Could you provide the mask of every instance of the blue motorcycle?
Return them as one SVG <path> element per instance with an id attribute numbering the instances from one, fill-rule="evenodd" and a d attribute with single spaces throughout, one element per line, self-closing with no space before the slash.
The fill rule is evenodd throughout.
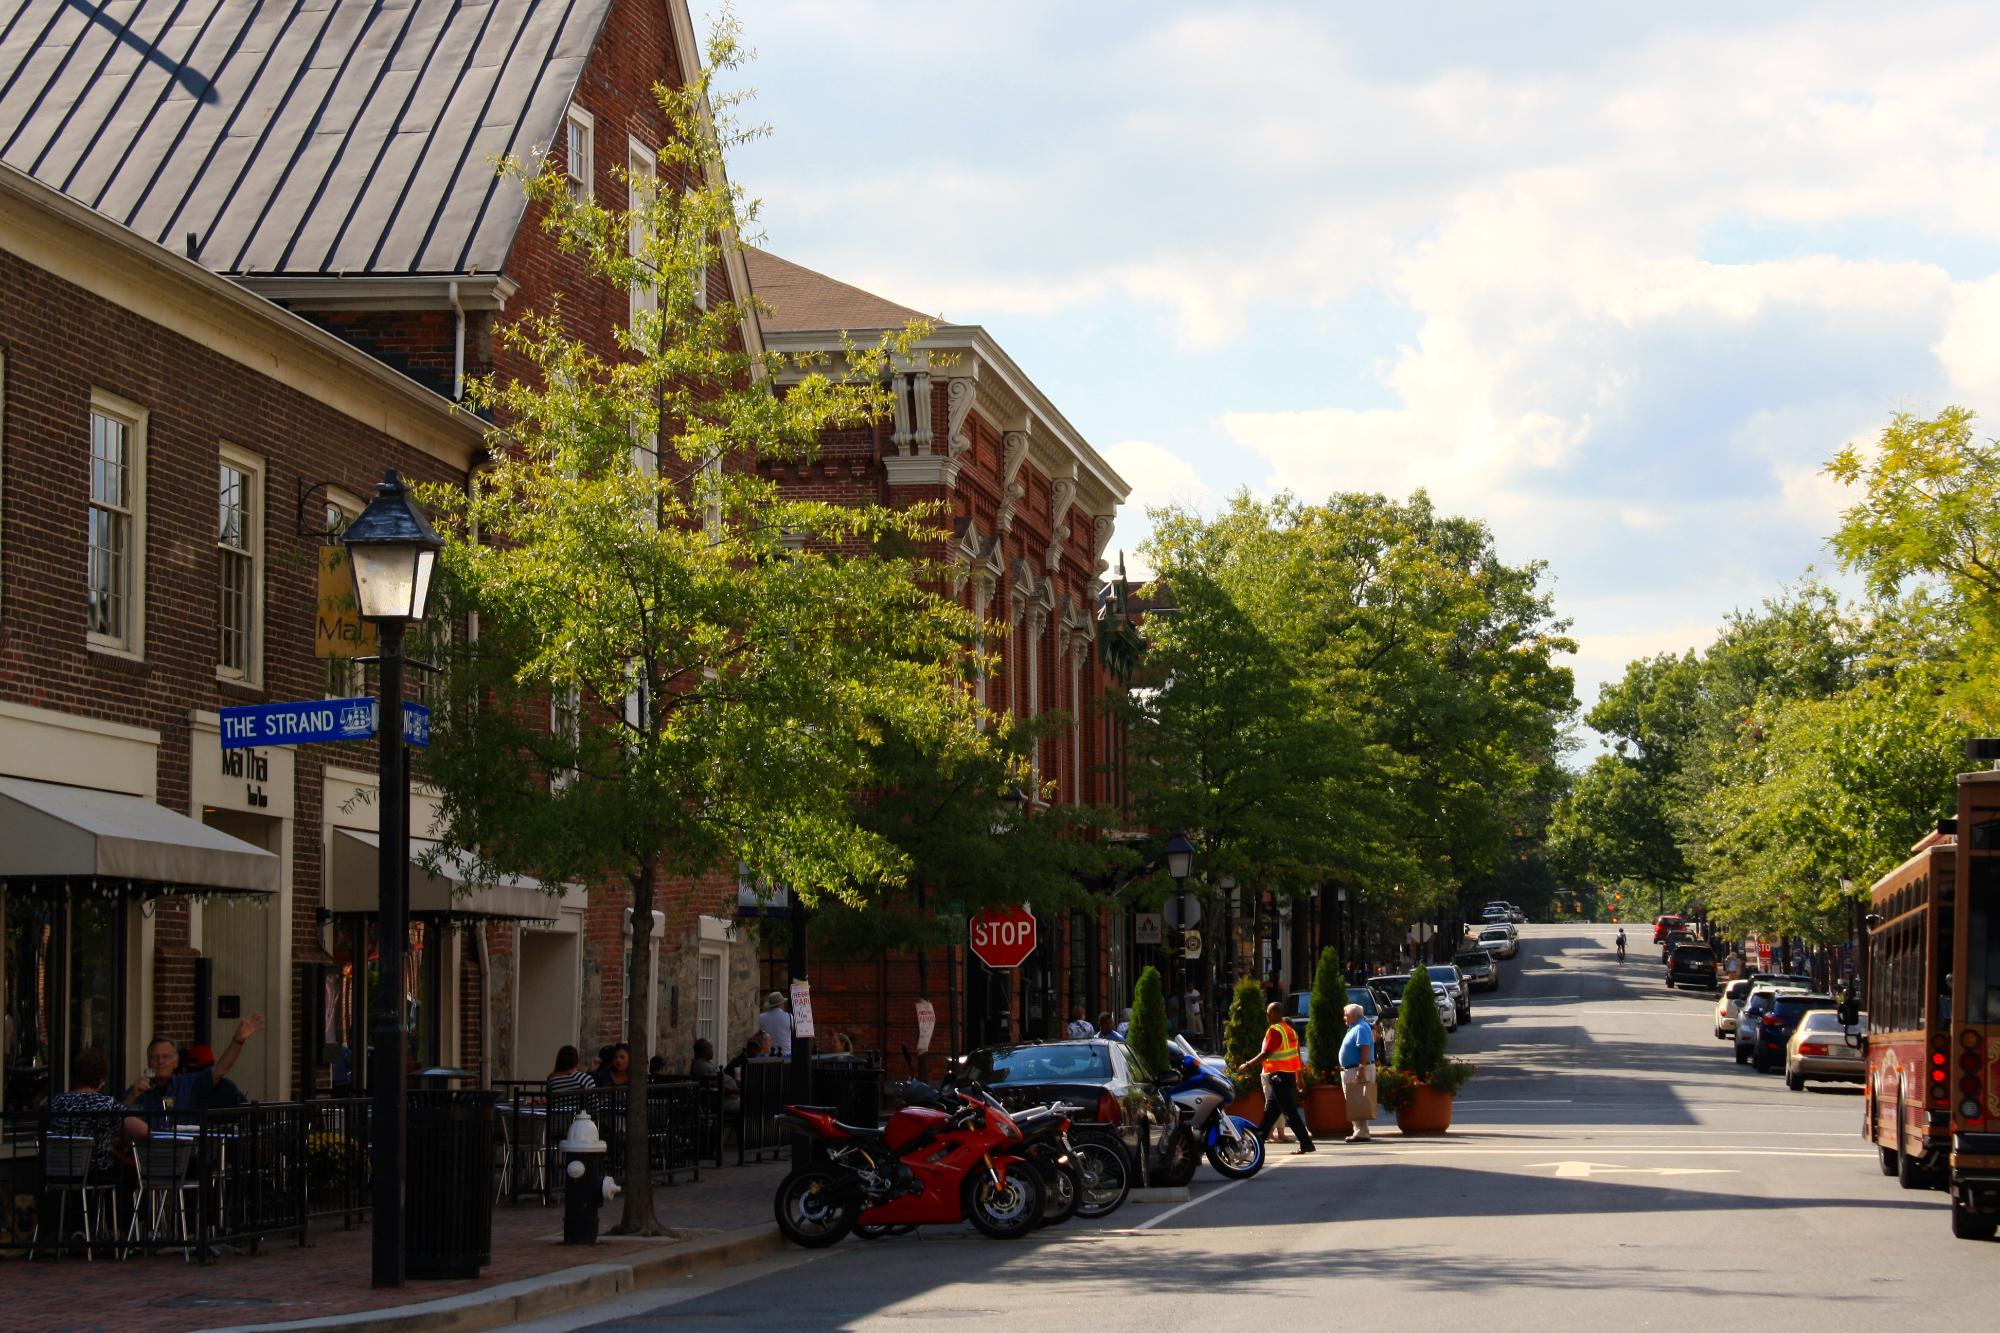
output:
<path id="1" fill-rule="evenodd" d="M 1223 1068 L 1206 1063 L 1182 1037 L 1176 1036 L 1169 1045 L 1178 1064 L 1179 1080 L 1162 1089 L 1178 1118 L 1175 1134 L 1183 1140 L 1168 1155 L 1178 1170 L 1170 1169 L 1169 1174 L 1183 1177 L 1162 1182 L 1171 1185 L 1187 1184 L 1197 1160 L 1195 1145 L 1204 1147 L 1209 1163 L 1219 1174 L 1232 1179 L 1246 1179 L 1260 1172 L 1265 1160 L 1264 1146 L 1256 1125 L 1243 1117 L 1227 1115 L 1226 1108 L 1236 1095 L 1234 1085 Z"/>

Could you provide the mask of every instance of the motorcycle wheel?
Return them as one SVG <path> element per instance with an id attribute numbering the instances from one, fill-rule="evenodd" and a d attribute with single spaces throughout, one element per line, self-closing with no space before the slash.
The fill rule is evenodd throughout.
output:
<path id="1" fill-rule="evenodd" d="M 1044 1206 L 1044 1193 L 1040 1172 L 1017 1161 L 1008 1165 L 1005 1188 L 995 1186 L 993 1179 L 982 1167 L 968 1173 L 963 1189 L 962 1202 L 967 1219 L 983 1234 L 993 1239 L 1015 1239 L 1026 1235 L 1036 1227 Z"/>
<path id="2" fill-rule="evenodd" d="M 1239 1121 L 1240 1136 L 1233 1138 L 1226 1132 L 1218 1132 L 1215 1141 L 1207 1147 L 1207 1159 L 1217 1173 L 1229 1179 L 1246 1179 L 1257 1174 L 1265 1163 L 1264 1145 L 1255 1126 L 1245 1121 Z"/>
<path id="3" fill-rule="evenodd" d="M 837 1243 L 853 1230 L 858 1212 L 858 1200 L 836 1198 L 841 1186 L 848 1183 L 843 1174 L 824 1167 L 809 1167 L 789 1174 L 780 1184 L 774 1199 L 774 1213 L 779 1230 L 792 1242 L 804 1248 L 824 1248 Z"/>
<path id="4" fill-rule="evenodd" d="M 1080 1172 L 1074 1164 L 1062 1164 L 1051 1160 L 1034 1163 L 1041 1175 L 1044 1192 L 1044 1203 L 1040 1217 L 1036 1225 L 1042 1227 L 1060 1225 L 1076 1214 L 1082 1195 L 1082 1184 Z"/>
<path id="5" fill-rule="evenodd" d="M 1126 1200 L 1131 1190 L 1132 1174 L 1129 1157 L 1122 1143 L 1111 1135 L 1076 1136 L 1072 1135 L 1072 1157 L 1078 1168 L 1080 1179 L 1079 1199 L 1076 1214 L 1085 1218 L 1101 1218 L 1115 1212 Z"/>
<path id="6" fill-rule="evenodd" d="M 1198 1168 L 1202 1154 L 1201 1146 L 1186 1129 L 1177 1129 L 1169 1143 L 1164 1161 L 1158 1173 L 1158 1184 L 1170 1188 L 1180 1188 L 1190 1184 Z"/>

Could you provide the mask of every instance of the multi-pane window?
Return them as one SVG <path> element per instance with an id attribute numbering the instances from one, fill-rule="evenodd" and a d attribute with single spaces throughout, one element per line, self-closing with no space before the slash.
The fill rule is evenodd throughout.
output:
<path id="1" fill-rule="evenodd" d="M 116 648 L 137 650 L 135 591 L 137 568 L 138 487 L 135 421 L 107 411 L 93 410 L 90 418 L 91 440 L 90 499 L 88 521 L 88 629 L 91 639 Z"/>
<path id="2" fill-rule="evenodd" d="M 219 465 L 218 516 L 217 665 L 221 674 L 248 680 L 256 676 L 260 581 L 258 556 L 261 543 L 258 472 L 246 460 L 226 455 Z"/>
<path id="3" fill-rule="evenodd" d="M 628 166 L 629 195 L 628 252 L 634 259 L 643 256 L 650 247 L 651 233 L 646 210 L 651 204 L 657 184 L 657 162 L 654 154 L 634 140 L 629 143 Z M 631 323 L 636 324 L 640 315 L 657 308 L 657 289 L 652 281 L 637 281 L 632 284 L 630 304 Z"/>
<path id="4" fill-rule="evenodd" d="M 574 685 L 553 690 L 550 697 L 550 735 L 558 744 L 560 752 L 570 759 L 571 763 L 552 774 L 551 785 L 559 790 L 575 777 L 574 759 L 581 739 L 581 705 L 579 692 Z"/>
<path id="5" fill-rule="evenodd" d="M 717 954 L 703 952 L 698 959 L 696 1036 L 710 1042 L 711 1046 L 718 1051 L 722 1049 L 724 1036 L 720 1026 L 720 1018 L 722 987 L 722 958 Z"/>
<path id="6" fill-rule="evenodd" d="M 566 120 L 566 161 L 565 172 L 572 198 L 580 202 L 593 198 L 594 153 L 593 149 L 594 121 L 587 112 L 572 108 Z"/>

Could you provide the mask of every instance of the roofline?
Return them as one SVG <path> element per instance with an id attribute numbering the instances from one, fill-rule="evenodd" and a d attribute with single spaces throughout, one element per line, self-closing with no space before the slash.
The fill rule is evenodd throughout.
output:
<path id="1" fill-rule="evenodd" d="M 502 311 L 519 287 L 512 279 L 496 274 L 467 274 L 436 276 L 397 275 L 393 276 L 345 275 L 307 276 L 246 274 L 230 276 L 232 282 L 273 302 L 295 301 L 314 310 L 454 309 L 453 288 L 457 289 L 457 305 L 469 310 Z"/>
<path id="2" fill-rule="evenodd" d="M 971 351 L 998 373 L 1005 387 L 1050 427 L 1057 439 L 1079 459 L 1094 480 L 1118 506 L 1128 499 L 1132 488 L 1087 441 L 982 325 L 937 324 L 917 346 L 922 351 Z M 864 346 L 903 332 L 902 326 L 891 328 L 765 332 L 764 340 L 774 351 L 840 351 L 843 335 Z"/>
<path id="3" fill-rule="evenodd" d="M 360 378 L 370 389 L 386 393 L 445 433 L 457 437 L 464 456 L 451 458 L 425 441 L 403 438 L 404 442 L 463 470 L 486 445 L 489 426 L 410 378 L 288 310 L 61 193 L 13 167 L 0 162 L 0 205 L 10 200 L 55 219 L 290 339 L 299 351 L 320 354 L 346 375 Z M 7 248 L 38 267 L 49 266 L 10 237 Z M 258 372 L 269 374 L 268 370 L 217 347 L 218 352 Z M 385 422 L 363 420 L 365 424 L 401 439 Z M 106 299 L 118 303 L 115 296 L 99 292 Z"/>

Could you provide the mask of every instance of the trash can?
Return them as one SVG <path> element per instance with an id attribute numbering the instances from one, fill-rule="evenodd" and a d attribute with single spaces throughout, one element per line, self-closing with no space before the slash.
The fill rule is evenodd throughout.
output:
<path id="1" fill-rule="evenodd" d="M 406 1271 L 410 1278 L 475 1278 L 491 1258 L 497 1092 L 490 1091 L 424 1091 L 409 1092 L 406 1152 Z"/>

